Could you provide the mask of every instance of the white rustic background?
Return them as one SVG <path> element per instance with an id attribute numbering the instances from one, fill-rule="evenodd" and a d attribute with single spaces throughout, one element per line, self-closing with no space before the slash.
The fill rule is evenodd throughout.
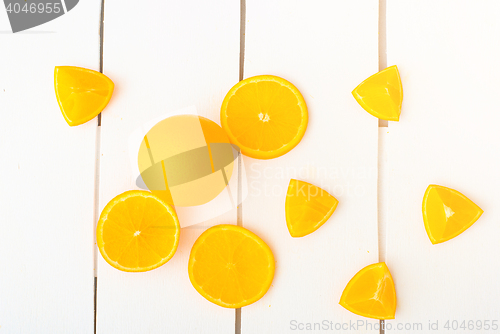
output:
<path id="1" fill-rule="evenodd" d="M 282 0 L 144 1 L 136 3 L 116 0 L 83 0 L 71 11 L 52 22 L 12 35 L 5 10 L 0 12 L 0 334 L 35 333 L 166 333 L 249 334 L 272 333 L 378 333 L 378 321 L 369 320 L 357 329 L 303 331 L 290 325 L 327 321 L 350 324 L 363 319 L 337 305 L 345 284 L 361 267 L 385 259 L 394 277 L 398 298 L 397 319 L 385 322 L 386 333 L 499 333 L 500 330 L 445 330 L 446 321 L 500 321 L 500 207 L 498 203 L 500 149 L 498 93 L 500 89 L 500 3 L 496 0 L 386 0 L 316 1 Z M 182 229 L 178 251 L 170 262 L 156 270 L 139 274 L 123 273 L 107 265 L 95 247 L 95 222 L 103 206 L 117 194 L 136 187 L 130 164 L 127 140 L 137 126 L 164 113 L 194 105 L 199 113 L 219 123 L 219 109 L 226 92 L 241 79 L 260 74 L 274 74 L 292 81 L 302 92 L 309 108 L 310 122 L 305 137 L 297 148 L 279 159 L 262 161 L 244 157 L 249 193 L 240 207 L 215 219 Z M 186 266 L 192 244 L 207 227 L 221 223 L 239 224 L 257 233 L 271 246 L 277 261 L 275 279 L 270 290 L 261 300 L 240 310 L 224 309 L 205 301 L 190 284 Z M 101 70 L 115 82 L 115 93 L 101 118 L 70 129 L 60 113 L 53 91 L 53 67 L 61 64 Z M 446 243 L 434 246 L 428 241 L 421 217 L 421 199 L 429 183 L 437 183 L 461 190 L 486 211 L 479 221 L 464 234 Z M 291 239 L 284 220 L 284 195 L 291 176 L 325 187 L 341 201 L 331 219 L 317 232 L 303 239 Z M 379 122 L 360 108 L 349 93 L 359 82 L 380 69 L 397 64 L 403 80 L 404 100 L 400 123 Z M 429 330 L 429 323 L 439 322 L 439 331 Z"/>

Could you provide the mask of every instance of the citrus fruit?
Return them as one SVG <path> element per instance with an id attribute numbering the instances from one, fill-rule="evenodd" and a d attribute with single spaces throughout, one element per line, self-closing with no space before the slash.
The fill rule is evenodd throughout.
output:
<path id="1" fill-rule="evenodd" d="M 225 132 L 218 124 L 206 118 L 195 115 L 178 115 L 164 119 L 152 127 L 143 138 L 138 153 L 138 165 L 142 180 L 149 190 L 168 204 L 185 207 L 202 205 L 211 201 L 224 190 L 232 176 L 233 163 L 237 156 L 237 151 L 233 149 Z"/>
<path id="2" fill-rule="evenodd" d="M 385 263 L 381 262 L 367 266 L 361 270 L 349 281 L 342 294 L 340 301 L 340 305 L 352 312 L 358 315 L 370 318 L 385 320 L 388 319 L 394 319 L 396 308 L 396 294 L 393 280 L 388 268 Z"/>
<path id="3" fill-rule="evenodd" d="M 112 266 L 123 271 L 136 272 L 152 270 L 166 263 L 174 254 L 177 248 L 179 240 L 180 228 L 177 216 L 173 208 L 149 192 L 145 191 L 134 190 L 122 193 L 111 200 L 105 207 L 102 212 L 96 228 L 97 245 L 104 259 Z"/>
<path id="4" fill-rule="evenodd" d="M 383 70 L 369 77 L 355 88 L 352 92 L 353 96 L 357 101 L 367 112 L 380 119 L 394 121 L 399 121 L 401 110 L 403 95 L 402 84 L 396 64 Z"/>
<path id="5" fill-rule="evenodd" d="M 338 204 L 338 200 L 323 189 L 306 182 L 293 179 L 291 179 L 288 187 L 285 205 L 286 220 L 288 229 L 292 237 L 302 237 L 315 231 L 327 221 L 335 210 Z"/>
<path id="6" fill-rule="evenodd" d="M 437 185 L 429 185 L 424 195 L 422 209 L 425 228 L 429 238 L 433 244 L 441 243 L 451 239 L 457 236 L 463 232 L 479 219 L 483 212 L 483 210 L 461 193 L 455 190 L 445 187 Z"/>
<path id="7" fill-rule="evenodd" d="M 105 108 L 109 101 L 113 92 L 114 86 L 113 82 L 102 73 L 88 69 L 78 67 L 66 66 L 56 66 L 54 73 L 54 80 L 56 97 L 62 113 L 65 119 L 70 126 L 74 126 L 82 124 L 90 120 L 96 116 Z"/>
<path id="8" fill-rule="evenodd" d="M 221 125 L 228 135 L 231 142 L 239 147 L 243 154 L 253 158 L 262 159 L 269 159 L 278 157 L 288 152 L 298 144 L 305 133 L 308 121 L 308 114 L 306 104 L 300 92 L 294 85 L 282 78 L 270 75 L 262 75 L 245 79 L 231 88 L 223 101 L 221 109 Z"/>
<path id="9" fill-rule="evenodd" d="M 189 277 L 194 288 L 205 298 L 211 302 L 226 308 L 239 308 L 253 303 L 258 300 L 266 293 L 270 286 L 274 276 L 275 264 L 273 255 L 267 244 L 255 234 L 245 228 L 233 225 L 217 225 L 206 230 L 197 240 L 193 246 L 190 255 L 188 267 Z"/>

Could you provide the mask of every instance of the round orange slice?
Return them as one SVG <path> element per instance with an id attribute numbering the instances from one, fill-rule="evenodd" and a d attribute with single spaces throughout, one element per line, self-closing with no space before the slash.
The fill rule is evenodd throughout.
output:
<path id="1" fill-rule="evenodd" d="M 193 246 L 190 255 L 188 267 L 189 277 L 193 286 L 204 298 L 213 303 L 226 308 L 239 308 L 257 302 L 268 290 L 274 277 L 275 264 L 272 252 L 266 243 L 256 235 L 245 228 L 233 225 L 217 225 L 206 230 L 197 240 Z"/>
<path id="2" fill-rule="evenodd" d="M 430 240 L 434 244 L 441 243 L 449 240 L 459 235 L 475 223 L 483 213 L 482 209 L 464 195 L 456 190 L 437 185 L 429 185 L 425 193 L 422 206 L 423 218 L 426 231 Z"/>
<path id="3" fill-rule="evenodd" d="M 380 119 L 392 121 L 399 121 L 401 110 L 403 95 L 403 90 L 399 72 L 397 66 L 393 65 L 369 77 L 355 88 L 352 93 L 357 102 L 370 114 Z"/>
<path id="4" fill-rule="evenodd" d="M 306 104 L 299 90 L 292 84 L 286 80 L 276 76 L 268 75 L 262 75 L 249 78 L 239 82 L 228 92 L 222 104 L 221 111 L 221 125 L 228 135 L 231 142 L 239 147 L 243 154 L 253 158 L 262 159 L 272 159 L 283 155 L 295 147 L 303 137 L 307 127 L 308 119 L 308 113 Z"/>
<path id="5" fill-rule="evenodd" d="M 174 208 L 149 192 L 135 190 L 126 192 L 112 199 L 103 210 L 97 225 L 96 234 L 98 247 L 104 259 L 112 266 L 122 271 L 137 272 L 152 270 L 164 264 L 172 258 L 178 246 L 180 231 L 180 226 Z"/>
<path id="6" fill-rule="evenodd" d="M 78 67 L 66 66 L 57 66 L 54 72 L 54 80 L 56 97 L 62 113 L 65 119 L 70 126 L 74 126 L 82 124 L 92 119 L 100 113 L 106 106 L 110 100 L 113 92 L 114 86 L 113 82 L 102 73 L 88 69 Z"/>
<path id="7" fill-rule="evenodd" d="M 381 320 L 394 319 L 396 308 L 396 294 L 393 280 L 389 270 L 385 263 L 381 262 L 367 266 L 361 270 L 349 281 L 342 294 L 340 301 L 340 305 L 352 312 L 358 315 Z"/>
<path id="8" fill-rule="evenodd" d="M 302 237 L 315 231 L 327 221 L 335 210 L 338 204 L 338 200 L 323 189 L 306 182 L 293 179 L 291 179 L 288 187 L 285 205 L 286 220 L 288 229 L 292 237 Z"/>

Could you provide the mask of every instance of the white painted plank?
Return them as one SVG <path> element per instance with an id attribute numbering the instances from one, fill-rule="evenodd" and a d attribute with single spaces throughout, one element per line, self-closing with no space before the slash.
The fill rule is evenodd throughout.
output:
<path id="1" fill-rule="evenodd" d="M 379 139 L 378 166 L 378 215 L 379 259 L 381 262 L 385 262 L 386 256 L 388 213 L 389 208 L 388 191 L 386 190 L 389 185 L 390 174 L 388 170 L 388 144 L 389 132 L 388 127 L 380 127 L 378 141 Z"/>
<path id="2" fill-rule="evenodd" d="M 498 92 L 500 88 L 500 23 L 498 19 L 500 1 L 413 1 L 389 0 L 387 6 L 387 46 L 388 66 L 398 64 L 403 81 L 404 99 L 400 122 L 389 124 L 389 195 L 389 222 L 387 240 L 387 259 L 394 277 L 398 298 L 398 308 L 393 326 L 399 323 L 423 323 L 423 330 L 404 330 L 404 333 L 427 333 L 446 332 L 444 326 L 448 320 L 462 322 L 482 320 L 483 329 L 485 320 L 500 322 L 500 287 L 498 283 L 500 245 L 497 238 L 500 234 L 498 195 L 500 180 L 497 174 L 500 167 L 498 125 L 500 118 L 498 111 Z M 458 189 L 480 206 L 486 212 L 475 224 L 461 235 L 443 244 L 432 245 L 424 229 L 421 210 L 422 198 L 427 186 L 432 183 Z M 499 330 L 483 330 L 475 326 L 450 332 L 495 333 Z M 439 322 L 439 331 L 428 329 L 429 322 Z"/>
<path id="3" fill-rule="evenodd" d="M 367 329 L 364 318 L 352 314 L 338 304 L 343 289 L 352 276 L 364 266 L 378 261 L 377 235 L 377 151 L 378 121 L 361 109 L 351 95 L 352 89 L 364 79 L 378 70 L 377 30 L 378 20 L 378 1 L 320 2 L 247 0 L 246 27 L 245 77 L 263 74 L 277 75 L 289 80 L 302 92 L 309 109 L 310 118 L 308 128 L 302 142 L 289 153 L 279 158 L 265 161 L 244 157 L 249 183 L 249 195 L 243 203 L 243 226 L 258 234 L 269 244 L 276 258 L 276 274 L 271 288 L 261 300 L 242 309 L 242 333 L 291 333 L 307 328 L 307 323 L 318 323 L 322 326 L 344 326 L 342 333 L 374 333 L 379 331 Z M 316 232 L 304 238 L 294 239 L 289 235 L 285 221 L 284 207 L 286 190 L 291 176 L 322 187 L 334 195 L 340 203 L 330 220 Z M 359 320 L 363 325 L 358 327 L 349 325 Z M 369 327 L 379 323 L 375 320 L 368 320 Z"/>
<path id="4" fill-rule="evenodd" d="M 54 67 L 58 65 L 73 65 L 99 70 L 99 34 L 100 0 L 80 1 L 71 12 L 43 25 L 24 32 L 12 34 L 4 9 L 0 10 L 0 42 L 2 49 L 0 56 L 0 111 L 2 119 L 0 133 L 0 231 L 0 333 L 93 333 L 94 286 L 93 263 L 94 187 L 96 119 L 77 127 L 69 127 L 59 109 L 55 96 L 53 79 Z"/>
<path id="5" fill-rule="evenodd" d="M 128 189 L 136 189 L 135 178 L 131 170 L 128 148 L 129 137 L 139 126 L 156 117 L 194 104 L 199 113 L 218 123 L 221 103 L 225 94 L 238 79 L 239 45 L 239 5 L 238 1 L 220 0 L 208 2 L 186 1 L 153 2 L 141 3 L 140 7 L 125 5 L 119 0 L 108 0 L 105 5 L 104 72 L 115 80 L 116 85 L 115 98 L 103 115 L 102 126 L 100 197 L 100 209 L 112 198 Z M 207 301 L 197 293 L 189 281 L 187 269 L 188 257 L 194 241 L 210 224 L 236 222 L 236 209 L 204 224 L 181 229 L 180 245 L 176 254 L 167 264 L 155 270 L 144 273 L 123 273 L 109 266 L 99 254 L 97 325 L 97 333 L 235 333 L 235 311 L 217 306 Z"/>

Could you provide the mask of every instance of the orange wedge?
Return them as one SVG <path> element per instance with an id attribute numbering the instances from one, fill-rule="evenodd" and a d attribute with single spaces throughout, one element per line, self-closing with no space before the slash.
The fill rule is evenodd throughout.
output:
<path id="1" fill-rule="evenodd" d="M 74 126 L 82 124 L 90 120 L 99 114 L 107 105 L 113 93 L 114 85 L 112 81 L 102 73 L 87 69 L 78 67 L 64 66 L 55 67 L 54 75 L 55 91 L 58 103 L 65 119 L 70 126 Z"/>
<path id="2" fill-rule="evenodd" d="M 137 272 L 152 270 L 164 264 L 172 258 L 178 246 L 180 230 L 180 226 L 174 208 L 149 192 L 133 190 L 125 192 L 111 200 L 102 211 L 96 230 L 97 244 L 104 259 L 112 266 L 122 271 Z"/>
<path id="3" fill-rule="evenodd" d="M 369 77 L 354 89 L 352 93 L 354 97 L 357 101 L 367 112 L 380 119 L 392 121 L 399 121 L 401 110 L 403 95 L 402 84 L 396 64 L 383 70 Z"/>
<path id="4" fill-rule="evenodd" d="M 308 114 L 306 104 L 300 92 L 294 85 L 282 78 L 270 75 L 262 75 L 249 78 L 239 82 L 227 93 L 221 108 L 221 125 L 228 135 L 231 142 L 239 147 L 243 154 L 253 158 L 262 159 L 272 159 L 283 155 L 295 147 L 300 141 L 305 133 L 308 121 Z"/>
<path id="5" fill-rule="evenodd" d="M 217 225 L 207 230 L 197 239 L 191 251 L 188 266 L 189 278 L 194 288 L 205 298 L 211 302 L 226 308 L 239 308 L 253 303 L 258 300 L 266 293 L 270 286 L 274 276 L 275 264 L 273 254 L 265 242 L 256 235 L 245 228 L 233 225 Z"/>
<path id="6" fill-rule="evenodd" d="M 446 187 L 435 185 L 429 185 L 424 195 L 422 208 L 424 224 L 430 241 L 434 244 L 445 242 L 457 236 L 463 232 L 476 222 L 482 214 L 483 210 L 461 193 L 455 190 Z"/>
<path id="7" fill-rule="evenodd" d="M 303 181 L 291 179 L 289 185 L 285 204 L 286 220 L 288 229 L 292 237 L 302 237 L 315 231 L 327 221 L 335 210 L 338 204 L 338 200 L 323 189 Z"/>
<path id="8" fill-rule="evenodd" d="M 394 319 L 396 308 L 396 294 L 393 280 L 388 268 L 385 263 L 381 262 L 367 266 L 361 270 L 349 281 L 342 294 L 340 301 L 340 305 L 352 312 L 358 315 L 381 320 Z"/>

